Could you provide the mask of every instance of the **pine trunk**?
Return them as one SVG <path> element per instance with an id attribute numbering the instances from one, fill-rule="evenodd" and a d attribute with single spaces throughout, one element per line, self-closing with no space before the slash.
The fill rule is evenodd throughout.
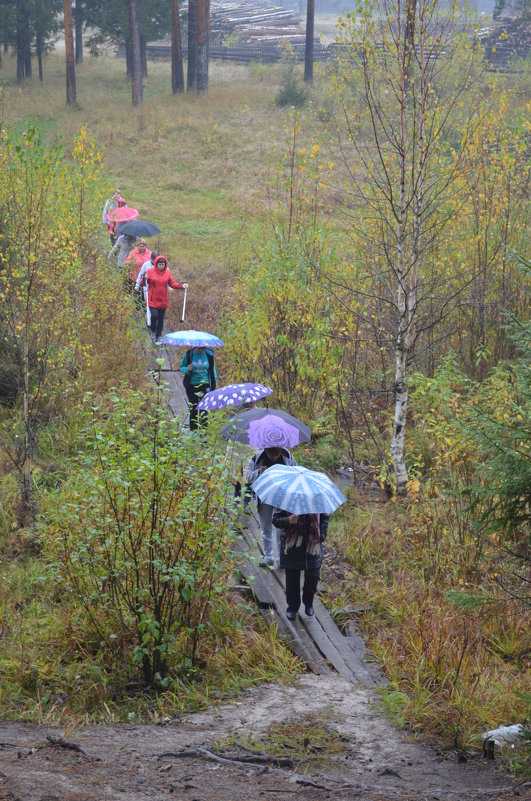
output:
<path id="1" fill-rule="evenodd" d="M 188 40 L 187 91 L 194 91 L 196 88 L 196 66 L 197 44 L 196 36 L 197 14 L 197 10 L 198 0 L 189 0 L 188 9 Z"/>
<path id="2" fill-rule="evenodd" d="M 83 19 L 84 21 L 83 6 L 81 0 L 76 0 L 75 21 L 75 60 L 76 64 L 81 64 L 83 61 Z"/>
<path id="3" fill-rule="evenodd" d="M 25 77 L 25 22 L 26 12 L 23 0 L 17 0 L 16 13 L 16 42 L 17 64 L 17 83 L 22 83 Z"/>
<path id="4" fill-rule="evenodd" d="M 179 14 L 179 0 L 171 0 L 171 48 L 172 70 L 172 90 L 173 94 L 184 92 L 184 78 L 181 34 Z"/>
<path id="5" fill-rule="evenodd" d="M 307 0 L 306 38 L 305 45 L 305 60 L 304 81 L 308 83 L 313 83 L 314 42 L 314 29 L 315 7 L 315 0 Z"/>
<path id="6" fill-rule="evenodd" d="M 66 102 L 68 106 L 72 106 L 76 105 L 76 79 L 75 68 L 74 45 L 73 31 L 72 4 L 71 0 L 63 0 L 64 16 L 65 42 L 66 66 Z"/>
<path id="7" fill-rule="evenodd" d="M 203 94 L 208 92 L 208 77 L 209 55 L 208 48 L 209 44 L 210 14 L 210 0 L 197 0 L 197 8 L 196 39 L 197 43 L 196 58 L 196 90 L 197 94 Z"/>
<path id="8" fill-rule="evenodd" d="M 148 77 L 147 52 L 147 45 L 145 37 L 142 34 L 140 37 L 140 48 L 141 56 L 142 74 L 143 78 Z"/>
<path id="9" fill-rule="evenodd" d="M 140 47 L 140 35 L 138 15 L 138 0 L 129 0 L 129 18 L 130 26 L 131 48 L 132 105 L 135 107 L 141 105 L 143 101 L 143 90 L 142 71 Z"/>
<path id="10" fill-rule="evenodd" d="M 36 51 L 38 66 L 39 81 L 42 82 L 43 80 L 43 64 L 42 43 L 41 36 L 37 36 L 36 45 Z"/>

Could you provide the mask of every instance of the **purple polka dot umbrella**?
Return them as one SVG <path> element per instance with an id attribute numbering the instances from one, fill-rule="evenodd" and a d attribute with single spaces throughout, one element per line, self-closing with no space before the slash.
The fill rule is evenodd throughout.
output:
<path id="1" fill-rule="evenodd" d="M 210 411 L 219 410 L 231 406 L 239 407 L 244 405 L 253 403 L 271 394 L 273 390 L 267 386 L 257 383 L 240 383 L 236 384 L 230 384 L 207 393 L 202 398 L 197 407 L 199 410 Z"/>
<path id="2" fill-rule="evenodd" d="M 278 447 L 291 448 L 299 444 L 300 440 L 300 433 L 297 428 L 281 418 L 275 415 L 270 415 L 250 422 L 248 430 L 249 443 L 255 447 L 260 448 Z"/>

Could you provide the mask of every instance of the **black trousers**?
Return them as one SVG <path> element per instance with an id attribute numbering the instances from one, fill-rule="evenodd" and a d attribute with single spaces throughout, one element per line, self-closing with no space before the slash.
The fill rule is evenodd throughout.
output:
<path id="1" fill-rule="evenodd" d="M 285 568 L 286 597 L 288 609 L 297 612 L 301 603 L 301 595 L 300 580 L 301 572 L 304 572 L 304 582 L 302 592 L 302 602 L 305 607 L 312 607 L 314 598 L 318 585 L 320 574 L 320 568 L 312 569 L 304 571 Z"/>
<path id="2" fill-rule="evenodd" d="M 166 309 L 164 308 L 156 308 L 150 307 L 150 329 L 155 335 L 156 340 L 160 339 L 162 335 L 164 320 Z"/>
<path id="3" fill-rule="evenodd" d="M 189 424 L 192 431 L 197 430 L 200 426 L 205 427 L 207 420 L 207 412 L 204 411 L 198 412 L 196 407 L 200 400 L 209 390 L 209 384 L 203 384 L 195 386 L 191 385 L 186 390 L 190 411 L 190 420 Z"/>

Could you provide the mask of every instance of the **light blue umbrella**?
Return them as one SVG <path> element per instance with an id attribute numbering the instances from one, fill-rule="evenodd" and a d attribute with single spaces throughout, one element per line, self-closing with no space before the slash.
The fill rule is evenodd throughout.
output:
<path id="1" fill-rule="evenodd" d="M 206 332 L 193 330 L 183 330 L 166 334 L 162 339 L 162 344 L 186 347 L 191 348 L 197 347 L 214 348 L 224 346 L 224 342 L 214 335 Z"/>
<path id="2" fill-rule="evenodd" d="M 300 466 L 273 465 L 263 472 L 260 477 L 253 482 L 252 489 L 261 501 L 284 510 L 293 514 L 324 513 L 330 514 L 346 501 L 345 497 L 325 473 L 313 471 Z"/>

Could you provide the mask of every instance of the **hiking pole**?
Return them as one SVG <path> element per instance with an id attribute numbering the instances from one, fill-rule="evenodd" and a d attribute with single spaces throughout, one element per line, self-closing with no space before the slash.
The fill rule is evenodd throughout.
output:
<path id="1" fill-rule="evenodd" d="M 187 286 L 184 290 L 183 305 L 182 309 L 181 322 L 184 322 L 185 316 L 186 301 L 187 293 Z"/>

